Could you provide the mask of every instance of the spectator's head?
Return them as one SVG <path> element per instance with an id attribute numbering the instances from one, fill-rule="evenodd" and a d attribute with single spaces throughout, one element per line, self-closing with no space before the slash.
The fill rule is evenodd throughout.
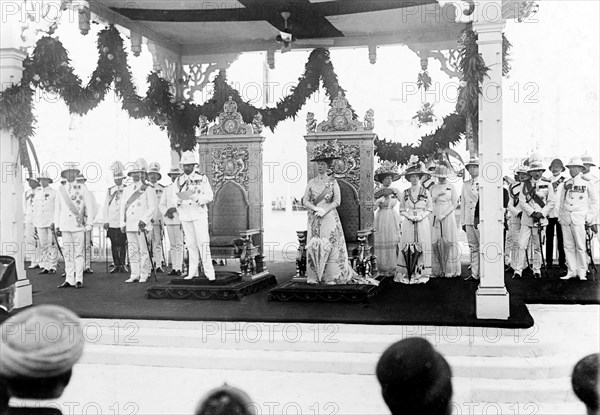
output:
<path id="1" fill-rule="evenodd" d="M 596 415 L 600 414 L 599 403 L 599 382 L 598 384 L 600 354 L 596 353 L 587 356 L 578 361 L 573 370 L 571 382 L 574 392 L 577 396 L 587 407 L 588 415 Z"/>
<path id="2" fill-rule="evenodd" d="M 256 410 L 249 396 L 243 391 L 237 388 L 225 384 L 208 392 L 200 402 L 195 412 L 196 415 L 256 415 Z"/>
<path id="3" fill-rule="evenodd" d="M 451 369 L 442 355 L 437 352 L 427 340 L 419 338 L 409 338 L 398 342 L 389 347 L 382 355 L 377 365 L 376 374 L 382 389 L 382 395 L 392 414 L 397 415 L 425 414 L 432 415 L 449 415 L 452 410 L 451 400 L 452 396 Z"/>
<path id="4" fill-rule="evenodd" d="M 5 383 L 9 395 L 25 399 L 55 399 L 61 396 L 71 377 L 72 368 L 82 355 L 84 344 L 83 334 L 79 318 L 66 308 L 53 305 L 41 305 L 24 310 L 4 322 L 0 327 L 0 338 L 2 350 L 0 354 L 0 380 Z"/>

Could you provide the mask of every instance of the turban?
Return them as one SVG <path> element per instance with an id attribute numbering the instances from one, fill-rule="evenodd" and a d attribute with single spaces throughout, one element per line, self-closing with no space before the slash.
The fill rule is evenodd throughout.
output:
<path id="1" fill-rule="evenodd" d="M 39 378 L 53 377 L 68 372 L 80 358 L 83 352 L 84 342 L 82 327 L 78 316 L 64 307 L 53 305 L 42 305 L 29 308 L 20 312 L 3 323 L 0 327 L 0 376 L 8 378 L 22 377 Z"/>

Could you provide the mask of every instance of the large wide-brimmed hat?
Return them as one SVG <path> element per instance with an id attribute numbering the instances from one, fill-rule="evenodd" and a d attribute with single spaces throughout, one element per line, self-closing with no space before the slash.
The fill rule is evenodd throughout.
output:
<path id="1" fill-rule="evenodd" d="M 61 172 L 61 177 L 67 178 L 66 177 L 67 173 L 72 171 L 76 172 L 75 175 L 77 175 L 80 173 L 80 169 L 76 166 L 78 166 L 78 163 L 65 163 L 65 167 Z"/>
<path id="2" fill-rule="evenodd" d="M 379 182 L 379 183 L 383 183 L 383 181 L 387 176 L 391 176 L 392 181 L 400 180 L 401 176 L 398 172 L 398 164 L 387 160 L 382 162 L 381 166 L 375 170 L 374 175 L 375 180 Z"/>
<path id="3" fill-rule="evenodd" d="M 565 167 L 563 164 L 562 160 L 558 159 L 560 158 L 556 158 L 554 159 L 553 159 L 549 167 L 548 166 L 548 170 L 551 170 L 553 166 L 554 167 L 556 166 L 561 168 L 563 172 L 565 171 Z"/>
<path id="4" fill-rule="evenodd" d="M 153 173 L 158 174 L 159 178 L 158 179 L 159 181 L 162 177 L 162 175 L 160 172 L 160 164 L 157 162 L 153 162 L 149 164 L 148 170 L 148 174 Z"/>
<path id="5" fill-rule="evenodd" d="M 432 174 L 432 176 L 440 178 L 449 178 L 452 173 L 452 171 L 447 165 L 443 164 L 438 164 L 435 169 L 435 170 Z"/>
<path id="6" fill-rule="evenodd" d="M 195 164 L 195 165 L 199 164 L 194 153 L 191 151 L 186 151 L 182 153 L 181 158 L 179 163 L 180 165 L 184 165 Z"/>
<path id="7" fill-rule="evenodd" d="M 417 175 L 421 176 L 430 174 L 424 167 L 423 163 L 418 160 L 418 157 L 413 155 L 409 158 L 409 163 L 405 169 L 402 174 L 403 176 L 407 177 L 411 175 Z"/>
<path id="8" fill-rule="evenodd" d="M 120 161 L 114 161 L 111 165 L 111 170 L 113 174 L 113 179 L 121 179 L 125 178 L 124 170 L 125 170 L 123 163 Z"/>
<path id="9" fill-rule="evenodd" d="M 585 155 L 581 156 L 581 161 L 582 159 L 583 164 L 588 164 L 593 166 L 597 166 L 596 165 L 593 160 L 592 156 L 591 156 L 587 154 L 583 154 Z"/>
<path id="10" fill-rule="evenodd" d="M 470 159 L 465 165 L 465 168 L 467 168 L 471 165 L 475 166 L 479 166 L 479 161 L 478 157 L 475 156 L 471 158 Z"/>
<path id="11" fill-rule="evenodd" d="M 313 152 L 313 158 L 310 160 L 314 162 L 325 161 L 330 161 L 341 158 L 341 148 L 337 139 L 333 140 L 330 140 L 325 143 L 320 144 L 314 147 Z"/>
<path id="12" fill-rule="evenodd" d="M 130 176 L 134 173 L 147 173 L 148 168 L 148 164 L 144 158 L 138 158 L 132 165 L 132 166 L 129 172 L 128 171 L 128 176 Z"/>
<path id="13" fill-rule="evenodd" d="M 566 167 L 580 167 L 584 169 L 585 169 L 584 163 L 581 157 L 573 156 L 575 157 L 571 157 L 566 165 Z"/>

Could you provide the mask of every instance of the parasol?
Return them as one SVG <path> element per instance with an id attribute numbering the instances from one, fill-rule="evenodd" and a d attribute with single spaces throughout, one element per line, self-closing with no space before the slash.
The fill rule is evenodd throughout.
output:
<path id="1" fill-rule="evenodd" d="M 418 241 L 418 234 L 417 223 L 413 221 L 414 237 L 414 242 L 406 243 L 402 250 L 402 253 L 406 264 L 408 275 L 408 279 L 410 280 L 417 264 L 419 258 L 422 252 L 422 248 L 420 243 Z"/>
<path id="2" fill-rule="evenodd" d="M 395 194 L 395 191 L 392 189 L 388 187 L 384 187 L 377 190 L 376 190 L 374 195 L 375 199 L 379 199 L 381 197 L 386 197 L 390 195 Z"/>
<path id="3" fill-rule="evenodd" d="M 328 258 L 332 249 L 332 245 L 327 238 L 312 237 L 306 248 L 307 259 L 307 263 L 313 265 L 317 275 L 317 279 L 319 283 L 323 281 L 322 280 Z"/>
<path id="4" fill-rule="evenodd" d="M 433 243 L 432 247 L 435 254 L 439 262 L 442 271 L 442 275 L 445 275 L 447 258 L 448 258 L 450 250 L 452 243 L 443 237 L 443 224 L 439 220 L 440 228 L 440 236 L 437 241 Z"/>

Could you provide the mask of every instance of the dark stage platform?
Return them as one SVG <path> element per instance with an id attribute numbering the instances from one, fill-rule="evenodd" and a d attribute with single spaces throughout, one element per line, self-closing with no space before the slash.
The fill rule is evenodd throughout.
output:
<path id="1" fill-rule="evenodd" d="M 106 274 L 104 264 L 94 264 L 94 274 L 84 275 L 84 289 L 56 289 L 62 280 L 59 276 L 63 268 L 61 263 L 59 273 L 52 275 L 38 275 L 37 270 L 27 271 L 34 290 L 33 304 L 51 303 L 64 305 L 85 318 L 136 319 L 216 321 L 279 322 L 403 325 L 472 326 L 516 328 L 527 328 L 533 326 L 533 321 L 519 293 L 511 291 L 511 317 L 507 320 L 478 320 L 475 315 L 475 294 L 478 282 L 459 279 L 434 279 L 423 285 L 386 284 L 371 303 L 281 302 L 268 301 L 268 290 L 263 290 L 235 301 L 199 301 L 195 299 L 166 299 L 159 301 L 146 298 L 146 290 L 157 283 L 151 280 L 144 284 L 138 283 L 126 284 L 127 274 Z M 275 275 L 280 285 L 290 281 L 294 273 L 294 263 L 270 263 L 266 266 Z M 159 274 L 159 284 L 167 284 L 171 279 L 164 274 Z"/>

